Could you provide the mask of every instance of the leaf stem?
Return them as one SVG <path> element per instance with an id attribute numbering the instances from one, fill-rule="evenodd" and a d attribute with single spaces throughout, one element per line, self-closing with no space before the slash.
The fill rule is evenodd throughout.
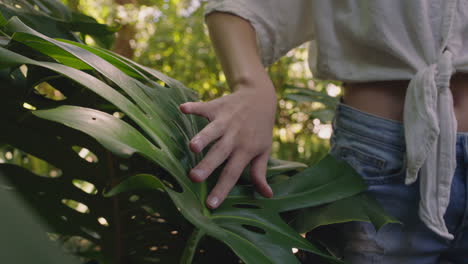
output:
<path id="1" fill-rule="evenodd" d="M 193 260 L 194 256 L 200 240 L 205 234 L 205 232 L 197 228 L 194 228 L 194 229 L 187 241 L 187 243 L 180 261 L 180 264 L 191 264 Z"/>
<path id="2" fill-rule="evenodd" d="M 119 196 L 117 196 L 112 198 L 112 206 L 114 231 L 115 239 L 115 243 L 113 246 L 114 253 L 113 259 L 113 263 L 120 264 L 124 263 L 123 259 L 124 251 L 124 242 L 122 234 L 123 234 L 123 227 L 121 221 L 119 212 L 121 211 Z M 106 151 L 108 169 L 109 173 L 109 178 L 112 187 L 116 186 L 118 179 L 117 179 L 114 167 L 115 165 L 115 161 L 112 155 L 109 151 Z"/>

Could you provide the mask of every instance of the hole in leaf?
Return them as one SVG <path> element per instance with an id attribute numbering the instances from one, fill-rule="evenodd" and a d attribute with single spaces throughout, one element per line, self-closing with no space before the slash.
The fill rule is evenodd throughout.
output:
<path id="1" fill-rule="evenodd" d="M 59 169 L 51 169 L 48 176 L 52 178 L 57 178 L 61 176 L 62 176 L 62 171 Z"/>
<path id="2" fill-rule="evenodd" d="M 178 231 L 176 230 L 174 230 L 169 233 L 172 235 L 177 235 L 178 233 Z"/>
<path id="3" fill-rule="evenodd" d="M 164 184 L 164 185 L 168 187 L 174 191 L 180 193 L 182 192 L 182 189 L 180 185 L 176 181 L 176 180 L 167 175 L 164 175 L 164 179 L 163 177 L 159 177 Z"/>
<path id="4" fill-rule="evenodd" d="M 98 157 L 92 152 L 88 149 L 83 147 L 77 146 L 73 146 L 72 149 L 77 153 L 79 157 L 91 163 L 97 163 L 98 161 Z"/>
<path id="5" fill-rule="evenodd" d="M 7 151 L 4 155 L 5 159 L 8 160 L 12 160 L 13 158 L 13 153 L 11 151 Z"/>
<path id="6" fill-rule="evenodd" d="M 94 38 L 88 35 L 86 35 L 85 38 L 85 43 L 92 46 L 96 45 L 96 42 Z"/>
<path id="7" fill-rule="evenodd" d="M 80 227 L 81 230 L 90 236 L 96 239 L 100 239 L 101 237 L 98 233 L 92 230 L 85 227 Z"/>
<path id="8" fill-rule="evenodd" d="M 0 151 L 0 163 L 5 163 L 14 164 L 20 166 L 34 174 L 39 176 L 46 177 L 56 178 L 62 176 L 63 173 L 61 169 L 57 168 L 48 162 L 12 146 L 8 146 Z"/>
<path id="9" fill-rule="evenodd" d="M 120 163 L 119 165 L 119 169 L 123 171 L 127 171 L 129 168 L 130 167 L 126 164 Z"/>
<path id="10" fill-rule="evenodd" d="M 157 83 L 163 87 L 166 87 L 166 83 L 160 80 L 157 80 L 156 83 Z"/>
<path id="11" fill-rule="evenodd" d="M 266 234 L 266 231 L 263 229 L 259 227 L 254 226 L 245 224 L 243 224 L 242 227 L 252 232 L 258 233 L 261 234 Z"/>
<path id="12" fill-rule="evenodd" d="M 92 120 L 97 120 L 97 118 L 93 117 L 92 116 Z"/>
<path id="13" fill-rule="evenodd" d="M 236 208 L 249 209 L 261 209 L 261 207 L 257 205 L 249 204 L 233 204 L 235 205 L 231 205 Z"/>
<path id="14" fill-rule="evenodd" d="M 81 252 L 90 249 L 94 244 L 89 240 L 80 236 L 72 236 L 66 239 L 66 247 L 68 250 L 68 246 L 72 246 L 74 251 L 75 249 L 77 252 Z"/>
<path id="15" fill-rule="evenodd" d="M 299 250 L 296 248 L 292 248 L 292 253 L 294 254 L 298 253 Z"/>
<path id="16" fill-rule="evenodd" d="M 24 65 L 22 65 L 19 67 L 20 71 L 23 75 L 25 77 L 27 77 L 28 73 L 28 68 L 27 66 L 23 64 Z"/>
<path id="17" fill-rule="evenodd" d="M 38 109 L 34 106 L 30 104 L 25 102 L 24 104 L 23 102 L 23 108 L 34 111 L 35 110 L 36 110 Z"/>
<path id="18" fill-rule="evenodd" d="M 132 195 L 129 197 L 129 201 L 131 202 L 135 202 L 139 200 L 141 198 L 137 195 Z"/>
<path id="19" fill-rule="evenodd" d="M 60 235 L 56 233 L 46 232 L 48 233 L 46 233 L 49 239 L 53 241 L 57 241 L 60 237 Z"/>
<path id="20" fill-rule="evenodd" d="M 63 204 L 76 211 L 82 213 L 89 213 L 89 208 L 85 204 L 78 202 L 74 200 L 68 199 L 63 199 L 61 200 Z"/>
<path id="21" fill-rule="evenodd" d="M 172 189 L 174 188 L 174 185 L 170 182 L 166 180 L 162 180 L 165 185 Z"/>
<path id="22" fill-rule="evenodd" d="M 101 217 L 97 219 L 100 224 L 107 227 L 108 225 L 109 227 L 109 224 L 107 220 L 103 217 Z"/>
<path id="23" fill-rule="evenodd" d="M 91 183 L 83 180 L 75 179 L 73 181 L 72 179 L 72 184 L 79 189 L 86 193 L 94 195 L 97 194 L 97 190 L 94 184 Z"/>
<path id="24" fill-rule="evenodd" d="M 39 94 L 48 99 L 56 101 L 62 101 L 66 99 L 67 98 L 62 92 L 51 85 L 47 82 L 42 82 L 34 87 L 34 90 Z"/>
<path id="25" fill-rule="evenodd" d="M 113 115 L 115 117 L 121 119 L 126 116 L 125 115 L 125 114 L 121 112 L 114 112 Z"/>
<path id="26" fill-rule="evenodd" d="M 154 252 L 158 250 L 158 247 L 157 246 L 153 246 L 148 249 L 153 252 Z"/>

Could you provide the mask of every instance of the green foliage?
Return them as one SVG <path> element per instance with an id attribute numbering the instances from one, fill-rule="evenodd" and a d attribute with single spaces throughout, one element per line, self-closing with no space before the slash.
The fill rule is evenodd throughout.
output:
<path id="1" fill-rule="evenodd" d="M 188 147 L 189 140 L 206 125 L 207 119 L 183 114 L 178 110 L 178 104 L 199 99 L 197 95 L 181 83 L 153 69 L 144 66 L 104 49 L 85 45 L 74 41 L 69 32 L 59 37 L 68 39 L 51 38 L 26 25 L 17 16 L 4 21 L 2 29 L 7 34 L 2 39 L 0 50 L 0 80 L 2 92 L 0 103 L 2 131 L 0 142 L 15 148 L 14 152 L 21 156 L 20 162 L 0 163 L 0 172 L 37 212 L 70 251 L 86 259 L 93 259 L 101 263 L 210 263 L 221 255 L 227 263 L 238 263 L 237 256 L 247 263 L 300 263 L 290 249 L 297 248 L 317 254 L 333 264 L 340 262 L 302 237 L 298 231 L 304 232 L 321 225 L 358 219 L 372 222 L 379 226 L 394 220 L 383 215 L 377 205 L 360 194 L 366 187 L 360 177 L 345 163 L 327 156 L 314 166 L 304 169 L 304 165 L 285 161 L 271 160 L 268 176 L 275 195 L 272 199 L 261 198 L 254 190 L 247 177 L 243 177 L 219 209 L 209 211 L 204 202 L 208 191 L 216 181 L 220 171 L 216 171 L 205 183 L 192 183 L 186 174 L 205 154 L 193 154 Z M 23 165 L 24 157 L 40 158 L 45 165 L 56 170 L 54 175 L 38 175 L 36 168 Z M 342 215 L 342 205 L 364 209 Z M 313 226 L 300 219 L 310 219 L 315 221 Z M 317 212 L 325 212 L 326 218 L 317 217 Z"/>
<path id="2" fill-rule="evenodd" d="M 374 224 L 377 230 L 388 223 L 399 223 L 399 222 L 385 215 L 385 213 L 375 200 L 368 197 L 368 196 L 362 194 L 354 196 L 329 204 L 318 207 L 306 208 L 300 212 L 291 224 L 299 232 L 307 232 L 321 226 L 339 223 L 354 221 L 370 222 Z"/>
<path id="3" fill-rule="evenodd" d="M 106 47 L 109 47 L 113 40 L 113 34 L 119 29 L 110 27 L 106 25 L 96 23 L 96 20 L 91 17 L 71 11 L 65 6 L 59 2 L 54 0 L 44 0 L 40 1 L 34 0 L 2 0 L 0 3 L 0 25 L 3 25 L 7 20 L 13 16 L 21 18 L 24 23 L 34 28 L 38 31 L 46 34 L 51 37 L 58 37 L 77 41 L 81 41 L 86 35 L 92 36 L 97 42 Z M 80 36 L 76 34 L 72 32 L 80 32 Z"/>
<path id="4" fill-rule="evenodd" d="M 134 60 L 139 63 L 158 70 L 167 75 L 174 76 L 188 87 L 195 90 L 203 101 L 210 100 L 230 92 L 225 78 L 209 40 L 206 27 L 204 23 L 203 11 L 204 1 L 194 0 L 136 0 L 124 5 L 119 5 L 113 0 L 80 0 L 78 8 L 85 13 L 93 16 L 101 22 L 112 23 L 116 21 L 124 25 L 130 25 L 136 29 L 136 34 L 130 39 L 134 52 Z M 279 101 L 275 128 L 273 138 L 272 156 L 279 159 L 293 160 L 312 165 L 319 161 L 328 151 L 329 122 L 321 121 L 323 116 L 330 116 L 335 109 L 322 110 L 326 107 L 319 102 L 313 103 L 300 103 L 285 97 L 288 92 L 288 86 L 300 87 L 319 92 L 328 96 L 327 87 L 331 82 L 314 80 L 310 74 L 307 64 L 307 52 L 304 44 L 288 54 L 268 69 L 270 75 L 276 88 Z M 317 117 L 319 111 L 324 112 Z"/>
<path id="5" fill-rule="evenodd" d="M 14 193 L 8 191 L 0 187 L 0 207 L 4 213 L 2 216 L 2 223 L 0 227 L 1 236 L 0 237 L 0 244 L 3 249 L 0 253 L 0 258 L 3 263 L 25 263 L 48 264 L 68 264 L 79 263 L 77 260 L 65 255 L 59 250 L 58 246 L 53 244 L 47 237 L 44 231 L 44 227 L 36 221 L 35 217 L 24 202 Z M 6 187 L 4 182 L 1 187 Z M 24 253 L 27 249 L 27 254 Z"/>

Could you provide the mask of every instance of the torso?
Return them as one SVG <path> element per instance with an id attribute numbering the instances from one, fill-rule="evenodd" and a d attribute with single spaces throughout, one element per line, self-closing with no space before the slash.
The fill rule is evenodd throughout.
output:
<path id="1" fill-rule="evenodd" d="M 344 89 L 343 102 L 346 104 L 363 111 L 385 118 L 402 122 L 403 118 L 404 100 L 406 91 L 409 81 L 380 81 L 378 82 L 354 83 L 344 83 Z M 458 132 L 468 132 L 468 74 L 455 74 L 451 80 L 450 87 L 453 95 L 454 109 L 458 122 Z"/>

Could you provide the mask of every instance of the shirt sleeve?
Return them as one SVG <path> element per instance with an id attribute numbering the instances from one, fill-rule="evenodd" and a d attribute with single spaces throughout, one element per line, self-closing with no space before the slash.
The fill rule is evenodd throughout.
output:
<path id="1" fill-rule="evenodd" d="M 263 66 L 269 66 L 292 49 L 307 41 L 312 40 L 314 35 L 314 28 L 312 16 L 312 0 L 209 0 L 205 7 L 205 16 L 215 11 L 231 13 L 249 21 L 255 30 L 256 34 L 258 51 L 262 60 Z"/>

